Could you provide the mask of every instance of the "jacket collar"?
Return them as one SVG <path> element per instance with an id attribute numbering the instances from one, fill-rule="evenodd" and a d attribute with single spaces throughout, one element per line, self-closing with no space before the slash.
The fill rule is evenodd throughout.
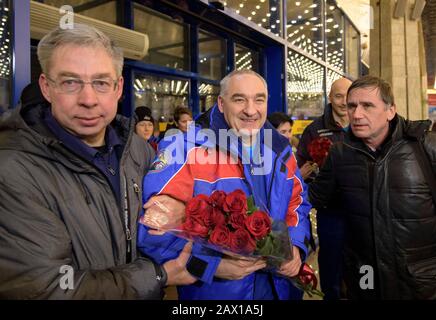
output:
<path id="1" fill-rule="evenodd" d="M 210 129 L 215 132 L 216 137 L 219 137 L 219 130 L 222 129 L 228 130 L 230 129 L 224 117 L 223 113 L 220 112 L 216 103 L 214 106 L 205 113 L 201 115 L 196 121 L 197 129 L 206 128 Z M 270 148 L 274 153 L 279 154 L 287 147 L 289 147 L 290 144 L 288 140 L 277 132 L 277 131 L 267 120 L 264 125 L 260 131 L 260 141 L 264 141 L 265 133 L 265 129 L 270 129 L 272 133 L 272 144 L 267 143 L 266 146 Z M 240 139 L 238 139 L 239 143 L 240 145 Z"/>
<path id="2" fill-rule="evenodd" d="M 331 103 L 330 102 L 327 106 L 326 104 L 325 110 L 323 116 L 323 120 L 324 128 L 334 131 L 339 131 L 343 130 L 336 122 L 333 115 L 333 108 Z"/>
<path id="3" fill-rule="evenodd" d="M 430 130 L 431 122 L 430 120 L 423 120 L 415 121 L 407 120 L 400 115 L 396 114 L 394 118 L 390 121 L 389 126 L 389 135 L 385 140 L 380 147 L 383 153 L 393 145 L 405 139 L 412 140 L 416 140 L 423 136 L 426 131 Z M 348 137 L 348 143 L 357 148 L 362 149 L 367 149 L 367 146 L 363 143 L 362 139 L 356 137 L 350 128 L 346 137 Z"/>

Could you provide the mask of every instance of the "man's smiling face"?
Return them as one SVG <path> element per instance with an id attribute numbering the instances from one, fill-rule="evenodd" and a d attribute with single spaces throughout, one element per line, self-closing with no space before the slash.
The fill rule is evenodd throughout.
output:
<path id="1" fill-rule="evenodd" d="M 255 75 L 249 74 L 240 74 L 230 77 L 226 92 L 223 95 L 218 97 L 218 105 L 219 109 L 224 115 L 226 121 L 230 128 L 234 129 L 239 135 L 248 136 L 254 136 L 264 124 L 267 116 L 267 90 L 262 80 Z"/>

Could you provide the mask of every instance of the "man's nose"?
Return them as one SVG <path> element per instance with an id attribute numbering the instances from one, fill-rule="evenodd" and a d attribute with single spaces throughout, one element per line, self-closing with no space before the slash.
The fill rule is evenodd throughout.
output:
<path id="1" fill-rule="evenodd" d="M 256 114 L 257 112 L 257 111 L 254 100 L 252 99 L 248 99 L 246 104 L 246 108 L 244 109 L 244 113 L 249 116 L 252 116 Z"/>
<path id="2" fill-rule="evenodd" d="M 98 102 L 97 95 L 94 89 L 90 83 L 85 83 L 82 89 L 78 94 L 78 103 L 86 107 L 91 107 L 95 106 Z"/>
<path id="3" fill-rule="evenodd" d="M 354 109 L 353 114 L 353 118 L 359 119 L 363 117 L 364 111 L 363 107 L 360 104 Z"/>

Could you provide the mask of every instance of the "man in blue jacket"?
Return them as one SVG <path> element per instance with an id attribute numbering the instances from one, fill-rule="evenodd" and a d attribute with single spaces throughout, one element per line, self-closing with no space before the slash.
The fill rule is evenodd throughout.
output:
<path id="1" fill-rule="evenodd" d="M 301 299 L 303 293 L 296 289 L 286 277 L 292 277 L 298 274 L 301 265 L 307 254 L 307 245 L 310 234 L 310 223 L 308 219 L 308 213 L 311 207 L 307 200 L 307 192 L 297 167 L 297 163 L 287 139 L 283 137 L 266 121 L 268 92 L 265 80 L 258 74 L 250 70 L 232 71 L 221 82 L 221 89 L 217 104 L 206 113 L 202 115 L 185 135 L 177 135 L 160 143 L 158 156 L 153 165 L 150 172 L 144 179 L 144 201 L 149 200 L 145 207 L 148 208 L 155 195 L 166 195 L 185 203 L 198 194 L 210 195 L 215 190 L 230 192 L 240 188 L 248 195 L 253 195 L 256 205 L 267 210 L 274 220 L 282 220 L 286 222 L 292 243 L 293 259 L 283 263 L 276 274 L 264 272 L 265 262 L 261 260 L 243 260 L 228 256 L 195 243 L 187 267 L 188 271 L 198 280 L 192 285 L 178 287 L 179 298 L 184 300 L 205 299 Z M 140 250 L 160 263 L 177 256 L 186 241 L 168 233 L 161 235 L 151 234 L 148 228 L 141 225 L 138 236 L 138 246 Z M 223 134 L 229 134 L 230 139 L 221 139 Z"/>

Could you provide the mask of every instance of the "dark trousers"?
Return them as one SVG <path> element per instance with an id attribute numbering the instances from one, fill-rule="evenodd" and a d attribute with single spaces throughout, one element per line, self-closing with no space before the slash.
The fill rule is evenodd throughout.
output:
<path id="1" fill-rule="evenodd" d="M 323 300 L 337 300 L 340 298 L 341 286 L 343 275 L 343 255 L 345 226 L 342 217 L 319 210 L 317 214 L 317 230 L 319 241 L 319 248 L 318 259 L 321 290 L 325 295 Z"/>

